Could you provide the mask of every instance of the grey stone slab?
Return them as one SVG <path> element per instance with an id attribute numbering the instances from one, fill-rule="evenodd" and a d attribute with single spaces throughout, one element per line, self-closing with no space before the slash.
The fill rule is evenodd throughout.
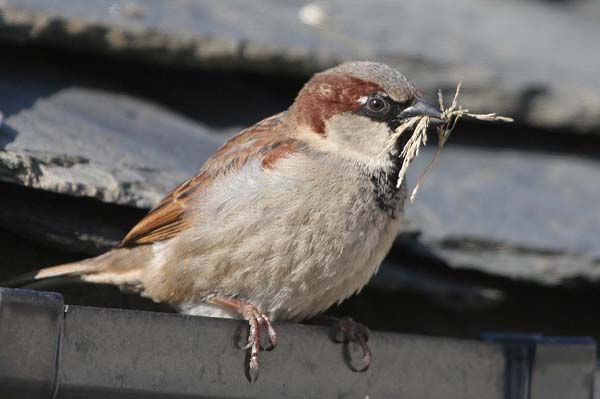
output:
<path id="1" fill-rule="evenodd" d="M 34 53 L 13 45 L 4 48 L 6 57 L 0 65 L 0 111 L 4 116 L 0 129 L 0 180 L 59 193 L 95 198 L 101 201 L 144 208 L 150 208 L 170 189 L 197 171 L 200 166 L 228 136 L 268 115 L 281 111 L 293 100 L 295 80 L 281 79 L 268 86 L 269 78 L 250 75 L 172 70 L 124 62 L 105 62 L 103 58 L 81 59 L 74 54 L 37 49 Z M 247 98 L 250 91 L 253 95 L 252 102 Z"/>
<path id="2" fill-rule="evenodd" d="M 426 179 L 414 205 L 407 207 L 417 226 L 432 226 L 425 229 L 427 236 L 436 239 L 451 237 L 486 237 L 492 241 L 505 242 L 526 247 L 543 248 L 586 253 L 600 258 L 600 239 L 597 235 L 600 224 L 600 186 L 596 183 L 600 177 L 600 161 L 575 156 L 547 154 L 509 149 L 464 147 L 456 145 L 448 145 L 441 154 L 436 165 Z M 427 148 L 413 165 L 410 173 L 415 175 L 422 170 L 432 155 L 434 148 Z"/>
<path id="3" fill-rule="evenodd" d="M 477 0 L 400 2 L 389 0 L 370 2 L 347 2 L 336 0 L 312 3 L 307 11 L 307 3 L 292 0 L 207 2 L 145 0 L 127 1 L 103 0 L 88 1 L 4 0 L 4 11 L 0 19 L 0 38 L 28 43 L 36 42 L 175 65 L 222 67 L 303 75 L 347 59 L 365 58 L 383 60 L 394 64 L 427 93 L 433 95 L 440 88 L 451 89 L 459 79 L 464 81 L 464 104 L 478 111 L 495 111 L 513 115 L 521 122 L 541 127 L 566 128 L 581 132 L 598 132 L 600 124 L 600 82 L 595 75 L 600 68 L 600 53 L 597 41 L 600 31 L 595 14 L 541 2 L 489 2 Z"/>
<path id="4" fill-rule="evenodd" d="M 69 81 L 47 81 L 45 76 L 4 76 L 0 82 L 0 109 L 12 111 L 0 128 L 0 181 L 8 182 L 65 194 L 95 198 L 102 201 L 145 208 L 151 207 L 170 189 L 196 171 L 207 157 L 216 150 L 224 138 L 217 135 L 218 131 L 194 122 L 161 106 L 137 97 L 88 85 L 71 85 Z M 15 109 L 20 97 L 27 103 Z M 24 85 L 18 78 L 30 79 Z"/>
<path id="5" fill-rule="evenodd" d="M 466 238 L 463 244 L 457 248 L 445 243 L 427 242 L 428 247 L 436 254 L 454 268 L 469 269 L 483 271 L 492 275 L 502 276 L 516 280 L 533 282 L 546 285 L 568 285 L 585 282 L 590 283 L 598 283 L 600 279 L 600 259 L 587 256 L 582 256 L 577 254 L 544 252 L 545 251 L 523 248 L 512 248 L 507 244 L 487 243 L 477 243 L 471 246 Z"/>
<path id="6" fill-rule="evenodd" d="M 547 153 L 515 148 L 489 148 L 455 145 L 450 144 L 444 149 L 436 165 L 426 177 L 414 205 L 407 206 L 407 217 L 422 230 L 421 240 L 433 253 L 455 267 L 482 270 L 492 274 L 550 284 L 556 284 L 579 278 L 597 282 L 600 277 L 600 187 L 597 183 L 600 178 L 600 160 L 563 153 Z M 433 146 L 423 152 L 410 171 L 413 181 L 432 156 Z"/>
<path id="7" fill-rule="evenodd" d="M 343 38 L 323 39 L 320 33 L 300 23 L 297 14 L 301 4 L 286 2 L 202 2 L 149 0 L 139 1 L 121 1 L 105 0 L 65 2 L 33 1 L 5 1 L 2 36 L 8 39 L 27 42 L 32 40 L 81 49 L 89 45 L 89 50 L 127 56 L 134 56 L 162 63 L 175 63 L 179 65 L 204 65 L 237 68 L 243 65 L 247 68 L 273 71 L 278 70 L 309 71 L 334 63 L 334 56 L 343 53 L 350 54 L 350 48 Z M 70 43 L 62 42 L 65 38 L 74 39 Z"/>

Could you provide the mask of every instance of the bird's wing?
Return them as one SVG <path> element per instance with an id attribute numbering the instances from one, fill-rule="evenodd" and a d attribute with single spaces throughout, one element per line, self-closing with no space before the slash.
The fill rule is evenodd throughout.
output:
<path id="1" fill-rule="evenodd" d="M 264 168 L 270 168 L 276 160 L 286 155 L 300 150 L 302 146 L 300 142 L 290 136 L 286 125 L 284 112 L 263 120 L 255 125 L 244 130 L 227 142 L 208 159 L 198 173 L 174 189 L 154 208 L 139 222 L 135 225 L 122 241 L 121 246 L 128 247 L 153 243 L 171 238 L 191 225 L 192 220 L 187 211 L 190 207 L 190 199 L 214 184 L 218 184 L 218 178 L 238 170 L 251 159 L 260 159 Z"/>

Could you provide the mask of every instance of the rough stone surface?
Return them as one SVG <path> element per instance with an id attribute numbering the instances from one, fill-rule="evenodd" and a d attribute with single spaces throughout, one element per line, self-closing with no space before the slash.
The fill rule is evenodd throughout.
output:
<path id="1" fill-rule="evenodd" d="M 265 117 L 285 109 L 292 100 L 299 84 L 285 79 L 280 83 L 267 78 L 219 73 L 203 73 L 147 67 L 134 63 L 109 62 L 102 59 L 83 60 L 75 55 L 37 49 L 33 53 L 21 48 L 6 46 L 3 53 L 6 57 L 0 65 L 0 110 L 4 115 L 4 121 L 0 127 L 0 181 L 8 182 L 59 193 L 93 198 L 106 202 L 149 209 L 170 189 L 197 171 L 204 161 L 229 136 Z M 248 93 L 253 93 L 251 102 Z"/>
<path id="2" fill-rule="evenodd" d="M 250 2 L 240 0 L 212 3 L 152 0 L 118 1 L 112 0 L 51 2 L 40 0 L 5 0 L 0 20 L 0 36 L 6 40 L 29 43 L 41 43 L 174 65 L 205 66 L 301 75 L 332 65 L 340 60 L 362 58 L 383 60 L 394 64 L 427 93 L 435 93 L 437 88 L 453 88 L 458 80 L 464 80 L 464 104 L 475 110 L 491 110 L 513 115 L 522 123 L 540 127 L 570 129 L 577 132 L 600 132 L 600 80 L 596 78 L 600 65 L 600 51 L 595 51 L 600 30 L 595 13 L 539 2 L 460 0 L 449 2 L 442 0 L 403 2 L 388 0 L 349 3 L 338 0 L 314 3 L 307 13 L 307 4 L 291 0 Z"/>
<path id="3" fill-rule="evenodd" d="M 45 86 L 44 76 L 27 75 L 28 81 L 25 85 L 13 75 L 4 74 L 0 81 L 0 109 L 14 109 L 19 99 L 29 96 L 31 102 L 6 118 L 0 130 L 0 181 L 8 182 L 65 194 L 96 198 L 102 201 L 145 208 L 153 206 L 171 188 L 192 174 L 223 140 L 215 130 L 189 120 L 155 104 L 123 94 L 87 86 L 70 86 L 66 80 L 48 94 L 36 85 Z"/>
<path id="4" fill-rule="evenodd" d="M 408 218 L 423 231 L 421 239 L 433 253 L 454 267 L 482 270 L 492 274 L 550 285 L 564 283 L 582 277 L 590 281 L 598 281 L 600 277 L 600 239 L 598 234 L 600 226 L 600 188 L 596 182 L 600 175 L 600 162 L 596 159 L 566 154 L 555 154 L 511 148 L 478 148 L 450 144 L 444 149 L 437 164 L 427 176 L 414 204 L 407 207 Z M 427 148 L 413 166 L 411 175 L 423 169 L 432 155 L 433 148 Z M 461 135 L 459 126 L 455 135 Z"/>
<path id="5" fill-rule="evenodd" d="M 468 148 L 452 144 L 444 149 L 435 168 L 428 175 L 414 205 L 408 207 L 413 221 L 420 226 L 431 226 L 427 234 L 428 238 L 439 240 L 449 237 L 486 237 L 491 241 L 509 243 L 515 246 L 588 254 L 600 258 L 600 239 L 594 234 L 600 223 L 600 202 L 596 201 L 600 193 L 595 181 L 600 175 L 600 161 L 567 155 L 539 153 L 507 148 Z M 427 148 L 412 169 L 413 175 L 422 169 L 431 157 L 434 148 Z M 459 127 L 456 133 L 460 135 Z"/>

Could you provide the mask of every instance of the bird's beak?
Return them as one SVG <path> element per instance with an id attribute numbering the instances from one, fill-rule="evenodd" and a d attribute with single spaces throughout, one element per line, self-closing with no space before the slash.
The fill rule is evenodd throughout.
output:
<path id="1" fill-rule="evenodd" d="M 439 107 L 430 103 L 423 98 L 418 97 L 410 106 L 406 108 L 397 115 L 396 119 L 400 120 L 412 117 L 419 116 L 427 116 L 431 117 L 430 122 L 435 125 L 442 124 L 446 123 L 447 121 Z"/>

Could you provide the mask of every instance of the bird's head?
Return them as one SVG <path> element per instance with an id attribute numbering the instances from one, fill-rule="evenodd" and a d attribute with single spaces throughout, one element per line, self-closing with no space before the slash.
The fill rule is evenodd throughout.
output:
<path id="1" fill-rule="evenodd" d="M 387 147 L 397 153 L 408 139 L 410 132 L 400 135 L 396 144 L 390 147 L 390 138 L 403 121 L 410 117 L 426 115 L 441 120 L 443 116 L 439 108 L 426 101 L 419 92 L 402 74 L 385 64 L 361 61 L 362 62 L 348 62 L 314 75 L 301 90 L 290 110 L 290 117 L 302 132 L 319 137 L 323 146 L 332 151 L 369 161 L 381 157 Z"/>

